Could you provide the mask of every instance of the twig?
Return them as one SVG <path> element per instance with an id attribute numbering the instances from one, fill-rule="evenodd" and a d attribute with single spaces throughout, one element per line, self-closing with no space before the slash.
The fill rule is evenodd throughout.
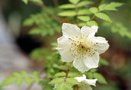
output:
<path id="1" fill-rule="evenodd" d="M 47 13 L 48 13 L 50 17 L 51 17 L 60 23 L 62 23 L 60 19 L 54 15 L 53 16 L 50 12 L 49 13 L 47 9 L 48 9 L 44 2 L 43 1 L 43 5 L 42 6 L 46 12 Z"/>
<path id="2" fill-rule="evenodd" d="M 64 73 L 66 73 L 64 81 L 66 81 L 66 79 L 67 79 L 72 66 L 72 64 L 71 62 L 68 66 L 68 68 L 66 72 Z"/>
<path id="3" fill-rule="evenodd" d="M 77 6 L 77 4 L 75 4 L 75 8 L 76 16 L 76 24 L 78 24 L 78 14 L 79 10 Z"/>

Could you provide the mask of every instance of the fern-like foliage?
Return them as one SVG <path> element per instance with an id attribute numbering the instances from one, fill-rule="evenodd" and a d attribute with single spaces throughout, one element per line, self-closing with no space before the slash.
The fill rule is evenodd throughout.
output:
<path id="1" fill-rule="evenodd" d="M 128 28 L 125 27 L 122 23 L 118 22 L 114 24 L 113 24 L 111 28 L 112 32 L 118 34 L 123 37 L 126 37 L 131 39 L 131 33 L 128 29 Z"/>
<path id="2" fill-rule="evenodd" d="M 19 85 L 23 85 L 21 84 L 26 83 L 27 85 L 31 85 L 33 83 L 40 83 L 38 82 L 42 79 L 40 79 L 40 74 L 36 71 L 35 71 L 31 73 L 29 73 L 25 71 L 20 71 L 22 72 L 16 72 L 12 73 L 9 77 L 6 77 L 0 84 L 2 86 L 4 86 L 15 83 L 15 84 Z"/>
<path id="3" fill-rule="evenodd" d="M 34 35 L 35 33 L 35 35 L 48 36 L 55 35 L 53 34 L 60 31 L 60 26 L 58 22 L 58 20 L 57 22 L 54 18 L 55 16 L 54 15 L 56 10 L 53 8 L 47 8 L 46 10 L 42 10 L 40 13 L 32 15 L 24 21 L 24 26 L 33 26 L 33 27 L 30 31 L 29 33 Z"/>
<path id="4" fill-rule="evenodd" d="M 94 25 L 98 25 L 97 20 L 97 18 L 107 22 L 111 23 L 112 21 L 109 16 L 106 12 L 107 11 L 116 11 L 118 7 L 122 6 L 123 4 L 118 2 L 114 2 L 107 4 L 100 4 L 99 6 L 95 6 L 93 2 L 90 0 L 69 0 L 70 3 L 69 4 L 65 4 L 60 6 L 59 5 L 60 11 L 58 15 L 64 17 L 70 17 L 75 18 L 78 25 L 81 26 L 86 25 L 90 26 Z M 93 4 L 93 8 L 92 6 Z"/>

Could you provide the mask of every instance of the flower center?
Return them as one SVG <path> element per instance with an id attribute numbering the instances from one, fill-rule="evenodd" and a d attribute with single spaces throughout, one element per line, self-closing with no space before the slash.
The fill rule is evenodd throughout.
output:
<path id="1" fill-rule="evenodd" d="M 84 45 L 85 43 L 84 42 L 80 42 L 76 47 L 78 53 L 86 54 L 86 51 L 87 53 L 90 49 L 90 47 L 86 45 Z"/>
<path id="2" fill-rule="evenodd" d="M 88 56 L 92 56 L 94 54 L 93 43 L 88 40 L 89 39 L 83 38 L 77 38 L 76 40 L 72 40 L 71 52 L 73 56 L 74 57 L 81 58 L 81 59 L 86 57 L 88 54 Z"/>

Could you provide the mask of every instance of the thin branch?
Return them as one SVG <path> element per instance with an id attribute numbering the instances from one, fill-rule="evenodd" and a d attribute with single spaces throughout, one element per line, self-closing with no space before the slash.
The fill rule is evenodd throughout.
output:
<path id="1" fill-rule="evenodd" d="M 67 79 L 72 66 L 72 64 L 71 62 L 68 66 L 68 68 L 66 72 L 64 73 L 66 73 L 64 81 L 66 81 L 66 79 Z"/>
<path id="2" fill-rule="evenodd" d="M 60 23 L 62 23 L 60 19 L 59 17 L 58 19 L 58 17 L 54 15 L 49 12 L 48 12 L 48 8 L 43 1 L 43 5 L 42 3 L 41 7 L 44 8 L 45 12 L 49 14 L 48 15 L 52 18 L 59 22 Z"/>
<path id="3" fill-rule="evenodd" d="M 76 24 L 78 24 L 78 14 L 79 10 L 77 6 L 77 4 L 75 4 L 75 8 L 76 16 Z"/>

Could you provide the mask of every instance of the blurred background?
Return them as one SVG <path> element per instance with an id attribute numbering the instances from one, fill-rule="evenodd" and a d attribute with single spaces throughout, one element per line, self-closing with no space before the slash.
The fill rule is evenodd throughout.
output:
<path id="1" fill-rule="evenodd" d="M 33 51 L 39 48 L 49 48 L 51 47 L 50 42 L 55 41 L 56 41 L 58 36 L 60 36 L 61 27 L 60 29 L 60 27 L 62 22 L 68 22 L 69 20 L 65 18 L 59 18 L 54 15 L 52 16 L 52 13 L 55 14 L 58 10 L 54 8 L 52 11 L 52 7 L 56 7 L 58 5 L 68 3 L 68 1 L 66 0 L 44 0 L 44 2 L 46 6 L 42 6 L 38 3 L 30 3 L 27 5 L 23 2 L 20 0 L 0 0 L 0 66 L 1 80 L 2 80 L 11 73 L 16 71 L 25 70 L 29 71 L 36 70 L 41 70 L 42 66 L 41 61 L 33 60 L 34 59 L 38 59 L 39 55 L 34 55 Z M 114 12 L 110 12 L 108 13 L 111 18 L 113 21 L 113 23 L 118 23 L 113 28 L 113 24 L 112 23 L 112 28 L 109 28 L 108 24 L 101 24 L 104 26 L 100 26 L 98 34 L 99 35 L 106 37 L 109 42 L 110 46 L 109 50 L 101 56 L 110 63 L 109 64 L 104 66 L 101 66 L 98 71 L 104 75 L 108 83 L 107 85 L 99 85 L 95 88 L 93 89 L 98 90 L 131 90 L 131 36 L 131 0 L 104 0 L 102 1 L 106 3 L 114 1 L 117 2 L 121 2 L 125 4 L 119 8 L 118 11 Z M 30 18 L 34 17 L 32 16 L 42 11 L 42 16 L 38 14 L 34 19 L 38 20 L 40 21 L 36 22 L 37 23 L 41 25 L 36 28 L 37 24 L 32 24 L 34 22 L 29 19 Z M 11 86 L 5 89 L 8 90 L 21 90 L 25 90 L 27 89 L 21 87 L 13 88 L 17 86 Z M 36 86 L 37 87 L 30 90 L 41 90 L 39 86 L 37 85 Z M 56 20 L 50 20 L 50 16 L 54 18 Z M 99 2 L 102 0 L 94 0 L 94 2 Z M 46 14 L 47 11 L 50 15 Z M 40 19 L 43 17 L 43 20 Z"/>

